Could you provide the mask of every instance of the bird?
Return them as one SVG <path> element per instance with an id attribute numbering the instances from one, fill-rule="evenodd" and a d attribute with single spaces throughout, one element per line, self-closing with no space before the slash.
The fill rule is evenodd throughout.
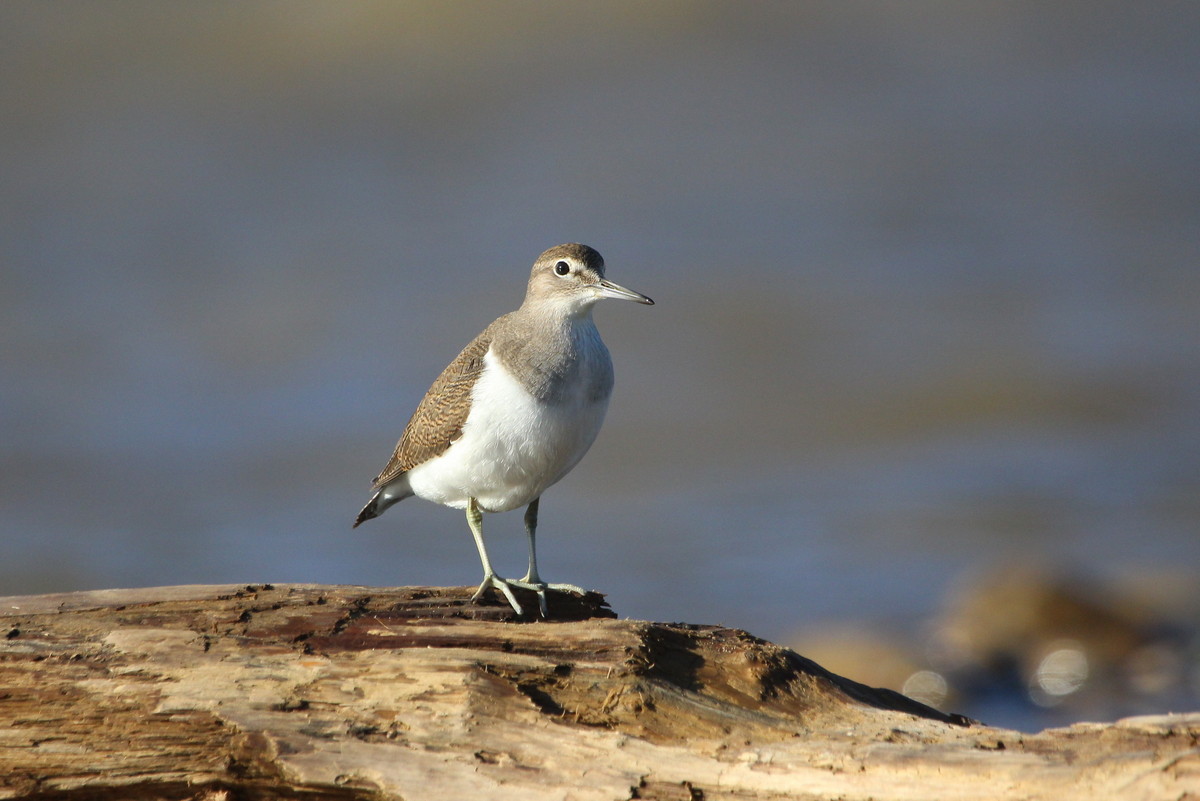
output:
<path id="1" fill-rule="evenodd" d="M 484 578 L 471 600 L 476 603 L 490 587 L 501 593 L 519 617 L 525 614 L 512 587 L 535 591 L 541 616 L 547 617 L 546 590 L 585 594 L 579 586 L 544 582 L 537 569 L 536 534 L 540 496 L 573 469 L 592 445 L 604 420 L 614 382 L 612 360 L 591 316 L 595 303 L 607 298 L 654 305 L 651 298 L 607 280 L 602 255 L 587 245 L 568 243 L 545 250 L 534 263 L 521 307 L 496 319 L 468 344 L 434 381 L 407 423 L 389 461 L 372 483 L 373 494 L 356 518 L 354 527 L 382 514 L 394 504 L 413 496 L 464 511 L 482 564 Z M 493 568 L 483 540 L 482 514 L 510 511 L 524 506 L 529 568 L 520 580 L 501 578 Z"/>

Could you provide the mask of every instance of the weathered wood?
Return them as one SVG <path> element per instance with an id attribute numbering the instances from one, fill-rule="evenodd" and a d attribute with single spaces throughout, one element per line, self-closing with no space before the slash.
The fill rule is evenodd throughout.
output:
<path id="1" fill-rule="evenodd" d="M 1029 735 L 991 728 L 932 710 L 891 691 L 872 689 L 827 672 L 811 661 L 740 631 L 714 627 L 615 620 L 599 595 L 550 597 L 556 620 L 517 622 L 505 603 L 469 604 L 470 588 L 392 588 L 264 585 L 117 590 L 0 599 L 0 781 L 2 799 L 780 799 L 984 799 L 1003 798 L 1174 799 L 1200 796 L 1200 714 L 1131 719 L 1107 725 L 1086 724 Z"/>

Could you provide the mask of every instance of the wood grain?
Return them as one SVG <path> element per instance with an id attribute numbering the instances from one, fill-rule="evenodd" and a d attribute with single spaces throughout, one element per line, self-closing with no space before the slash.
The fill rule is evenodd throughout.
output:
<path id="1" fill-rule="evenodd" d="M 472 588 L 378 588 L 302 585 L 172 587 L 2 598 L 0 609 L 0 799 L 816 799 L 1171 799 L 1200 797 L 1200 714 L 1150 717 L 1024 734 L 983 726 L 830 673 L 808 659 L 740 631 L 718 627 L 617 620 L 598 594 L 581 599 L 555 593 L 549 606 L 561 619 L 519 622 L 505 603 L 469 604 Z"/>

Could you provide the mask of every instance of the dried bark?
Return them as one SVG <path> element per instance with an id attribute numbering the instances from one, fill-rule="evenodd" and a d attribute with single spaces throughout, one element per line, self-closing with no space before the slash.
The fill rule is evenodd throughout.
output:
<path id="1" fill-rule="evenodd" d="M 516 621 L 506 603 L 469 604 L 470 588 L 376 588 L 297 585 L 116 590 L 0 599 L 0 799 L 801 799 L 1200 798 L 1200 713 L 1080 725 L 1030 735 L 990 728 L 832 674 L 802 656 L 739 631 L 716 627 L 617 620 L 600 597 L 551 596 L 552 621 Z"/>

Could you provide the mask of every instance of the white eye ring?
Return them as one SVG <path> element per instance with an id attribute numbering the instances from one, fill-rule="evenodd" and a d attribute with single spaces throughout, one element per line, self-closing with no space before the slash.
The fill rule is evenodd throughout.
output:
<path id="1" fill-rule="evenodd" d="M 560 276 L 566 276 L 571 272 L 571 268 L 568 262 L 560 260 L 555 265 L 554 269 L 556 274 Z"/>

